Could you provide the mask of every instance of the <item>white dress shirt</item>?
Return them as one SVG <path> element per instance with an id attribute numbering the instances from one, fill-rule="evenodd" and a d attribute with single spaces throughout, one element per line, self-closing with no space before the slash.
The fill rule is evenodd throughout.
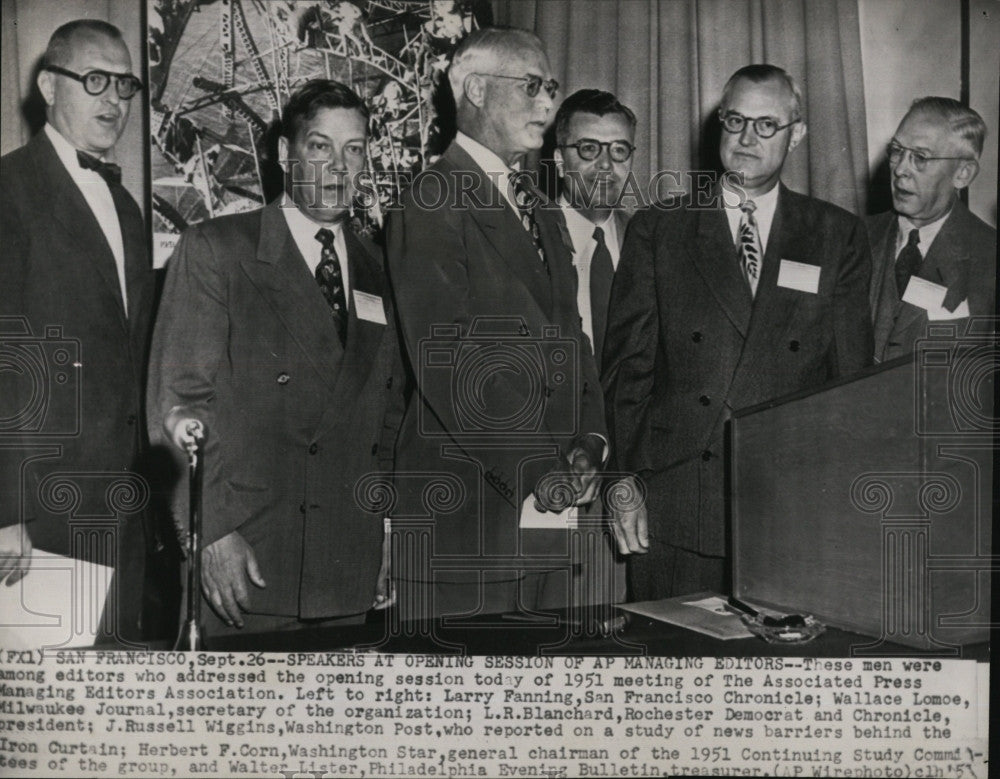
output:
<path id="1" fill-rule="evenodd" d="M 286 195 L 281 202 L 281 210 L 296 245 L 305 260 L 310 272 L 314 276 L 322 258 L 322 245 L 316 237 L 319 230 L 324 228 L 332 231 L 334 235 L 334 248 L 337 254 L 341 269 L 345 298 L 349 311 L 351 307 L 350 297 L 349 270 L 346 241 L 342 221 L 329 225 L 316 223 L 303 214 Z"/>
<path id="2" fill-rule="evenodd" d="M 922 257 L 926 257 L 928 250 L 950 214 L 950 209 L 945 215 L 933 222 L 918 228 L 907 217 L 898 215 L 898 226 L 895 257 L 897 257 L 908 241 L 909 235 L 913 229 L 917 229 L 919 233 L 918 249 Z"/>
<path id="3" fill-rule="evenodd" d="M 558 203 L 564 214 L 566 225 L 573 247 L 573 256 L 572 261 L 578 277 L 577 302 L 583 330 L 593 345 L 594 341 L 590 283 L 590 272 L 592 259 L 597 243 L 593 236 L 596 227 L 601 227 L 604 232 L 605 243 L 609 251 L 615 271 L 620 258 L 620 250 L 617 232 L 617 222 L 612 211 L 602 224 L 596 225 L 568 203 L 564 196 L 560 196 Z"/>
<path id="4" fill-rule="evenodd" d="M 777 184 L 769 191 L 761 195 L 746 198 L 754 202 L 756 208 L 753 214 L 757 223 L 762 252 L 761 263 L 766 252 L 769 236 L 776 210 L 779 188 Z M 743 213 L 738 206 L 730 206 L 727 202 L 725 209 L 735 246 L 738 242 L 739 234 L 739 226 Z"/>
<path id="5" fill-rule="evenodd" d="M 55 150 L 58 157 L 79 189 L 95 217 L 103 233 L 114 258 L 124 308 L 127 316 L 128 308 L 123 240 L 119 220 L 109 186 L 97 171 L 81 168 L 77 155 L 77 149 L 50 124 L 46 122 L 44 129 Z"/>
<path id="6" fill-rule="evenodd" d="M 479 167 L 483 169 L 489 179 L 511 207 L 516 215 L 520 213 L 516 205 L 510 185 L 510 176 L 517 168 L 511 168 L 495 153 L 459 130 L 454 142 L 470 155 Z"/>

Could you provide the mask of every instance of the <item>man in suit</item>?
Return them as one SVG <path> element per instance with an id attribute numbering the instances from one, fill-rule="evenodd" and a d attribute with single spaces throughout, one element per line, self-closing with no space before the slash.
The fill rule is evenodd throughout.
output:
<path id="1" fill-rule="evenodd" d="M 549 576 L 566 579 L 567 524 L 558 512 L 592 500 L 606 449 L 598 375 L 578 323 L 572 265 L 551 210 L 520 167 L 526 152 L 540 148 L 552 115 L 557 87 L 539 39 L 524 30 L 485 28 L 466 37 L 455 53 L 448 75 L 457 106 L 458 136 L 437 162 L 417 178 L 389 222 L 388 260 L 404 341 L 418 389 L 404 421 L 397 464 L 398 514 L 431 521 L 431 556 L 398 573 L 401 602 L 414 615 L 507 612 L 545 604 Z M 429 505 L 427 484 L 451 485 L 455 499 L 447 506 Z"/>
<path id="2" fill-rule="evenodd" d="M 150 421 L 181 449 L 204 437 L 204 513 L 202 590 L 213 611 L 206 615 L 206 634 L 294 629 L 334 621 L 358 621 L 386 593 L 382 565 L 385 514 L 355 497 L 367 474 L 389 471 L 402 408 L 400 362 L 381 257 L 376 247 L 350 229 L 348 215 L 365 158 L 368 110 L 357 94 L 338 82 L 316 79 L 297 89 L 283 111 L 279 155 L 285 174 L 285 194 L 260 210 L 211 220 L 186 230 L 171 259 L 153 338 L 149 394 Z"/>
<path id="3" fill-rule="evenodd" d="M 630 214 L 619 203 L 631 170 L 636 120 L 634 113 L 611 93 L 595 89 L 582 89 L 566 98 L 557 112 L 554 125 L 557 146 L 554 155 L 562 190 L 558 198 L 560 231 L 572 257 L 577 279 L 577 305 L 583 331 L 592 346 L 597 365 L 600 370 L 612 283 L 619 259 Z M 616 560 L 609 540 L 602 500 L 597 500 L 580 511 L 587 518 L 577 531 L 585 535 L 591 520 L 594 538 L 581 542 L 582 562 L 572 571 L 576 603 L 587 604 L 620 601 L 625 595 L 623 561 Z"/>
<path id="4" fill-rule="evenodd" d="M 558 202 L 561 212 L 560 229 L 571 252 L 578 282 L 577 302 L 584 332 L 590 340 L 597 363 L 600 369 L 612 280 L 617 267 L 629 217 L 619 203 L 631 166 L 636 121 L 634 113 L 610 93 L 594 89 L 583 89 L 565 98 L 555 117 L 556 148 L 554 156 L 562 187 Z"/>
<path id="5" fill-rule="evenodd" d="M 717 191 L 716 205 L 707 209 L 693 200 L 655 205 L 633 217 L 613 288 L 606 341 L 604 375 L 609 432 L 616 469 L 635 473 L 645 486 L 645 504 L 636 501 L 617 511 L 613 526 L 622 551 L 628 553 L 631 597 L 640 600 L 693 592 L 700 589 L 728 590 L 725 561 L 727 551 L 724 424 L 735 410 L 848 375 L 871 362 L 871 330 L 867 294 L 871 263 L 864 225 L 858 219 L 831 204 L 790 191 L 779 181 L 786 156 L 806 135 L 800 96 L 788 73 L 771 65 L 752 65 L 735 72 L 724 89 L 719 114 L 722 128 L 720 149 L 728 192 Z"/>
<path id="6" fill-rule="evenodd" d="M 0 415 L 6 422 L 0 444 L 3 483 L 0 487 L 0 575 L 22 568 L 33 547 L 115 567 L 100 632 L 106 638 L 134 641 L 141 637 L 143 583 L 147 552 L 153 540 L 145 505 L 149 487 L 137 472 L 146 444 L 142 392 L 154 281 L 141 212 L 120 182 L 120 168 L 106 160 L 126 126 L 132 99 L 141 87 L 119 29 L 98 20 L 77 20 L 61 26 L 51 37 L 36 83 L 46 104 L 46 125 L 35 137 L 0 161 L 0 312 L 5 318 L 3 336 L 8 363 L 0 396 Z"/>
<path id="7" fill-rule="evenodd" d="M 970 212 L 957 195 L 975 180 L 986 133 L 985 123 L 977 112 L 949 97 L 926 97 L 915 101 L 896 130 L 888 150 L 894 210 L 869 218 L 868 228 L 873 250 L 873 269 L 870 300 L 873 313 L 876 362 L 912 354 L 915 341 L 926 333 L 928 321 L 959 320 L 975 315 L 995 315 L 996 231 Z"/>

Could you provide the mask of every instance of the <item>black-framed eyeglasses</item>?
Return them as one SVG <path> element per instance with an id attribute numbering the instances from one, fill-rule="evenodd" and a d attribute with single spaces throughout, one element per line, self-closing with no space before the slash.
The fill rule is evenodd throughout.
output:
<path id="1" fill-rule="evenodd" d="M 635 148 L 632 144 L 624 140 L 618 140 L 607 142 L 599 141 L 595 139 L 583 138 L 571 144 L 562 144 L 558 148 L 574 148 L 581 159 L 587 161 L 593 161 L 599 157 L 603 149 L 607 148 L 610 159 L 614 162 L 619 163 L 627 161 L 631 156 Z"/>
<path id="2" fill-rule="evenodd" d="M 559 83 L 554 79 L 545 80 L 540 76 L 534 74 L 530 74 L 523 76 L 512 76 L 500 74 L 488 73 L 477 73 L 473 75 L 492 77 L 523 82 L 523 89 L 530 98 L 535 98 L 543 87 L 550 98 L 554 99 L 559 89 Z"/>
<path id="3" fill-rule="evenodd" d="M 910 163 L 916 171 L 923 172 L 931 161 L 952 160 L 974 161 L 973 158 L 958 156 L 933 156 L 923 151 L 904 146 L 895 142 L 889 142 L 887 149 L 887 153 L 889 164 L 894 167 L 901 163 L 905 154 L 909 154 Z"/>
<path id="4" fill-rule="evenodd" d="M 769 116 L 757 117 L 748 117 L 733 111 L 724 112 L 720 111 L 719 116 L 723 129 L 732 134 L 742 133 L 747 123 L 751 123 L 756 134 L 761 138 L 766 139 L 772 137 L 778 132 L 802 121 L 801 118 L 796 118 L 785 124 L 780 124 L 778 119 Z"/>
<path id="5" fill-rule="evenodd" d="M 97 96 L 104 93 L 113 79 L 118 97 L 125 100 L 131 99 L 143 86 L 142 81 L 132 74 L 122 74 L 96 69 L 80 74 L 55 65 L 47 65 L 45 70 L 60 74 L 74 79 L 82 83 L 85 91 L 90 95 Z"/>

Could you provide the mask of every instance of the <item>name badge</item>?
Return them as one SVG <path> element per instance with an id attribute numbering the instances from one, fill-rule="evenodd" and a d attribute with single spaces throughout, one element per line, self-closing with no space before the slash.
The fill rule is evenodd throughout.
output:
<path id="1" fill-rule="evenodd" d="M 578 526 L 578 507 L 572 506 L 559 513 L 549 511 L 541 512 L 534 507 L 534 495 L 530 493 L 521 506 L 519 527 L 523 529 L 547 529 L 564 530 L 568 528 L 574 528 Z"/>
<path id="2" fill-rule="evenodd" d="M 948 288 L 925 279 L 914 276 L 910 279 L 902 297 L 902 301 L 923 309 L 927 312 L 928 320 L 933 321 L 967 318 L 970 314 L 967 299 L 962 301 L 954 311 L 948 311 L 943 305 Z"/>
<path id="3" fill-rule="evenodd" d="M 364 292 L 354 289 L 353 293 L 356 312 L 358 318 L 364 320 L 383 325 L 387 325 L 382 299 L 380 296 Z"/>
<path id="4" fill-rule="evenodd" d="M 821 268 L 815 265 L 782 259 L 779 267 L 778 286 L 803 292 L 814 294 L 818 292 Z"/>

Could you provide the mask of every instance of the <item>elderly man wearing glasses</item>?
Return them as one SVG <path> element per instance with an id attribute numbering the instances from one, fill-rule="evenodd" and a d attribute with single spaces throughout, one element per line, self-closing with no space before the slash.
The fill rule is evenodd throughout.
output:
<path id="1" fill-rule="evenodd" d="M 567 523 L 572 506 L 590 503 L 597 491 L 597 474 L 607 453 L 599 380 L 593 356 L 579 326 L 573 266 L 555 220 L 557 209 L 548 208 L 522 165 L 526 153 L 540 148 L 553 116 L 558 87 L 539 39 L 531 32 L 488 27 L 467 36 L 454 55 L 448 77 L 456 103 L 458 135 L 442 157 L 416 180 L 389 222 L 387 258 L 406 350 L 418 387 L 403 424 L 396 466 L 399 516 L 426 517 L 430 525 L 430 554 L 393 567 L 400 580 L 400 607 L 414 616 L 514 612 L 546 604 L 566 606 L 547 594 L 550 577 L 560 581 L 551 592 L 562 593 L 569 573 Z"/>
<path id="2" fill-rule="evenodd" d="M 135 201 L 121 185 L 119 166 L 106 159 L 124 132 L 132 100 L 143 84 L 132 74 L 132 61 L 118 29 L 102 21 L 78 20 L 63 25 L 51 36 L 36 83 L 46 104 L 47 124 L 35 137 L 0 161 L 0 313 L 7 320 L 1 337 L 14 352 L 20 347 L 37 356 L 38 377 L 23 365 L 2 372 L 8 381 L 0 386 L 0 417 L 8 423 L 0 461 L 0 576 L 18 576 L 32 547 L 114 566 L 114 578 L 100 630 L 108 637 L 135 640 L 142 635 L 140 623 L 146 553 L 154 541 L 144 507 L 149 490 L 136 472 L 147 444 L 143 407 L 143 384 L 154 284 L 143 219 Z"/>
<path id="3" fill-rule="evenodd" d="M 799 91 L 787 72 L 772 65 L 750 65 L 734 73 L 724 88 L 720 108 L 721 133 L 720 154 L 726 173 L 713 205 L 698 197 L 653 206 L 633 217 L 615 276 L 605 342 L 603 374 L 613 470 L 636 474 L 622 482 L 623 492 L 645 494 L 645 501 L 615 508 L 613 527 L 621 551 L 629 557 L 630 596 L 642 600 L 709 590 L 728 591 L 724 426 L 733 411 L 848 375 L 872 362 L 872 339 L 868 295 L 871 261 L 865 227 L 859 219 L 828 203 L 790 191 L 780 182 L 785 159 L 806 134 Z"/>
<path id="4" fill-rule="evenodd" d="M 875 360 L 881 361 L 912 353 L 915 341 L 925 334 L 928 321 L 958 320 L 977 315 L 995 314 L 996 230 L 973 215 L 957 195 L 975 180 L 986 133 L 985 123 L 977 112 L 949 97 L 925 97 L 914 101 L 888 146 L 893 210 L 870 218 L 868 226 L 872 242 L 874 265 L 871 292 L 875 337 Z"/>

